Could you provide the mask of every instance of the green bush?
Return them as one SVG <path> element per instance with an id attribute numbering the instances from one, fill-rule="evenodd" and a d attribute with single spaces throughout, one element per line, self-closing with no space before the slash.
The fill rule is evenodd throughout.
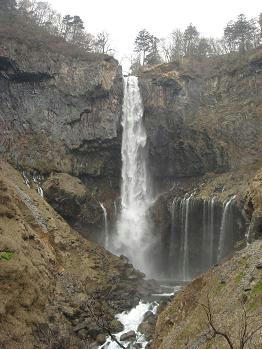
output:
<path id="1" fill-rule="evenodd" d="M 14 253 L 9 251 L 2 251 L 4 252 L 0 252 L 0 260 L 4 260 L 9 261 L 12 257 Z"/>

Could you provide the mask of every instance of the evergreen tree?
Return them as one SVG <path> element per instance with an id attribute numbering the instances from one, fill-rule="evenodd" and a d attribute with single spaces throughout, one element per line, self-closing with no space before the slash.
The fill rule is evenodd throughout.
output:
<path id="1" fill-rule="evenodd" d="M 256 27 L 253 20 L 248 20 L 244 14 L 240 14 L 235 22 L 229 22 L 224 30 L 225 39 L 229 46 L 232 51 L 237 50 L 242 53 L 249 49 L 253 47 L 253 39 L 256 33 Z"/>
<path id="2" fill-rule="evenodd" d="M 146 54 L 149 53 L 152 47 L 152 43 L 153 37 L 146 29 L 142 29 L 138 34 L 135 40 L 135 52 L 143 54 L 142 55 L 142 65 L 144 65 L 145 61 Z"/>
<path id="3" fill-rule="evenodd" d="M 197 54 L 197 48 L 199 40 L 199 33 L 196 28 L 196 27 L 191 24 L 186 28 L 186 29 L 183 35 L 184 51 L 184 55 L 187 56 L 192 56 Z"/>
<path id="4" fill-rule="evenodd" d="M 159 40 L 159 39 L 153 36 L 151 38 L 151 43 L 150 52 L 146 55 L 145 59 L 145 63 L 149 65 L 155 65 L 161 63 L 161 59 L 158 48 Z"/>

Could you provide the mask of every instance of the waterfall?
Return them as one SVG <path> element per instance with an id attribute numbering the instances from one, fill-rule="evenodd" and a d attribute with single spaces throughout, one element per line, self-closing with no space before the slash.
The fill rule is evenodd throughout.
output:
<path id="1" fill-rule="evenodd" d="M 188 198 L 184 198 L 182 202 L 182 209 L 184 220 L 183 218 L 184 224 L 184 233 L 183 252 L 183 260 L 182 269 L 183 281 L 187 281 L 189 278 L 189 220 L 190 204 L 190 200 L 192 196 L 192 193 Z"/>
<path id="2" fill-rule="evenodd" d="M 123 111 L 122 128 L 123 126 L 122 145 L 122 177 L 121 200 L 121 211 L 117 223 L 117 232 L 114 241 L 114 252 L 126 255 L 137 268 L 146 271 L 146 250 L 150 243 L 149 225 L 147 215 L 150 204 L 149 186 L 148 175 L 146 167 L 146 147 L 147 137 L 145 129 L 143 125 L 143 108 L 138 83 L 138 78 L 131 76 L 124 79 L 125 81 Z"/>
<path id="3" fill-rule="evenodd" d="M 204 200 L 203 203 L 203 228 L 202 249 L 202 265 L 203 269 L 205 269 L 213 264 L 214 260 L 214 240 L 215 236 L 214 217 L 214 211 L 215 197 L 214 197 L 210 200 Z"/>
<path id="4" fill-rule="evenodd" d="M 215 207 L 214 209 L 215 202 L 215 198 L 214 196 L 211 200 L 210 211 L 210 248 L 209 246 L 210 255 L 209 264 L 210 266 L 213 265 L 214 261 L 214 248 L 215 230 L 214 222 L 215 216 Z"/>
<path id="5" fill-rule="evenodd" d="M 223 212 L 221 224 L 220 233 L 219 243 L 218 250 L 218 261 L 221 261 L 224 256 L 225 256 L 225 252 L 226 244 L 225 244 L 227 236 L 228 229 L 230 225 L 231 219 L 231 204 L 236 197 L 237 196 L 234 196 L 228 200 L 224 202 L 223 208 Z"/>
<path id="6" fill-rule="evenodd" d="M 103 204 L 101 203 L 99 203 L 103 211 L 104 221 L 104 245 L 105 249 L 108 249 L 109 247 L 109 237 L 108 224 L 107 211 Z"/>
<path id="7" fill-rule="evenodd" d="M 177 278 L 179 263 L 179 257 L 180 256 L 176 255 L 177 248 L 179 245 L 179 239 L 178 230 L 176 229 L 176 225 L 177 223 L 175 219 L 178 215 L 177 214 L 179 210 L 180 200 L 180 199 L 175 197 L 172 203 L 171 210 L 171 227 L 170 236 L 169 251 L 168 260 L 169 266 L 170 276 L 174 277 L 175 275 Z"/>
<path id="8" fill-rule="evenodd" d="M 115 200 L 114 202 L 114 210 L 115 220 L 117 217 L 117 205 Z"/>

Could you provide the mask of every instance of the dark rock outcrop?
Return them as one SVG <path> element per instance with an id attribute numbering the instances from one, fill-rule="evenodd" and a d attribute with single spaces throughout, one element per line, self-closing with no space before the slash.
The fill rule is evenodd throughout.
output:
<path id="1" fill-rule="evenodd" d="M 10 42 L 4 56 L 0 57 L 0 70 L 2 74 L 0 81 L 1 115 L 1 152 L 6 154 L 13 163 L 24 168 L 34 169 L 46 174 L 54 171 L 70 173 L 77 176 L 108 177 L 119 176 L 120 164 L 120 122 L 122 99 L 122 83 L 121 68 L 113 58 L 101 55 L 92 61 L 89 57 L 78 59 L 57 55 L 48 51 L 29 48 L 15 42 Z"/>
<path id="2" fill-rule="evenodd" d="M 261 141 L 262 125 L 260 116 L 261 110 L 261 100 L 262 72 L 257 62 L 262 62 L 262 54 L 256 56 L 256 64 L 252 64 L 252 57 L 241 65 L 232 67 L 226 60 L 201 62 L 195 66 L 189 67 L 172 63 L 160 65 L 146 71 L 140 75 L 140 85 L 144 106 L 144 120 L 148 135 L 149 165 L 155 184 L 163 188 L 163 182 L 172 181 L 178 178 L 201 176 L 209 172 L 219 173 L 251 163 L 260 158 L 262 145 Z"/>
<path id="3" fill-rule="evenodd" d="M 34 171 L 47 177 L 54 172 L 62 172 L 80 178 L 90 193 L 89 199 L 93 202 L 86 208 L 90 208 L 84 218 L 79 211 L 78 204 L 72 206 L 72 211 L 69 215 L 67 204 L 69 199 L 59 204 L 53 200 L 49 200 L 67 220 L 80 230 L 94 235 L 101 227 L 101 210 L 95 202 L 97 198 L 104 202 L 108 200 L 113 208 L 112 200 L 118 197 L 121 166 L 121 129 L 120 124 L 121 118 L 123 90 L 121 68 L 116 60 L 106 55 L 88 53 L 80 58 L 74 58 L 55 53 L 40 47 L 34 48 L 11 40 L 7 44 L 4 40 L 0 49 L 0 153 L 18 168 L 27 172 Z M 93 229 L 97 222 L 97 228 Z"/>
<path id="4" fill-rule="evenodd" d="M 79 178 L 70 176 L 69 174 L 59 173 L 50 176 L 43 184 L 42 186 L 44 193 L 46 199 L 54 209 L 66 219 L 68 223 L 78 231 L 82 233 L 82 235 L 92 237 L 89 232 L 97 233 L 102 232 L 104 223 L 103 220 L 103 212 L 99 203 L 92 195 L 81 181 Z M 104 239 L 102 235 L 100 239 Z"/>

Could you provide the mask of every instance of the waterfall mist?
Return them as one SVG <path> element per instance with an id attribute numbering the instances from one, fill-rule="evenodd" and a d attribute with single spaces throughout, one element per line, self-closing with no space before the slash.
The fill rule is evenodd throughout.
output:
<path id="1" fill-rule="evenodd" d="M 135 266 L 146 273 L 150 270 L 147 260 L 147 251 L 152 241 L 152 237 L 150 233 L 150 224 L 148 214 L 148 210 L 152 202 L 150 192 L 149 177 L 146 164 L 146 147 L 147 137 L 145 129 L 143 125 L 143 107 L 139 89 L 137 77 L 129 76 L 125 81 L 123 111 L 122 128 L 123 126 L 122 145 L 122 176 L 121 199 L 121 211 L 117 221 L 117 225 L 116 234 L 113 239 L 113 252 L 126 255 Z"/>

